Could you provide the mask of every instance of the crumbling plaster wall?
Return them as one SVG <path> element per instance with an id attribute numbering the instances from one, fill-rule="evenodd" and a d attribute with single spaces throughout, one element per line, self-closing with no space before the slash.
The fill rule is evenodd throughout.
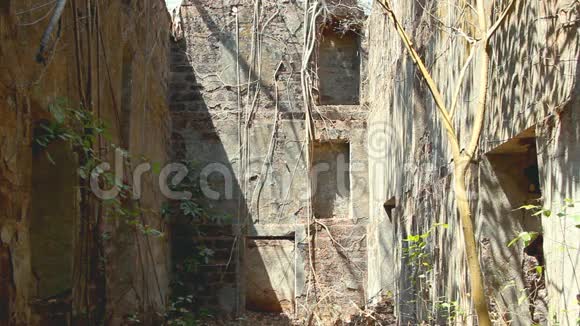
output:
<path id="1" fill-rule="evenodd" d="M 293 256 L 294 280 L 281 282 L 291 287 L 292 303 L 285 312 L 303 317 L 309 313 L 297 300 L 305 300 L 309 291 L 310 307 L 315 307 L 314 292 L 320 298 L 330 291 L 334 291 L 320 307 L 329 308 L 332 301 L 353 310 L 350 300 L 362 306 L 365 300 L 364 285 L 366 274 L 365 224 L 368 216 L 366 153 L 366 108 L 358 105 L 318 106 L 313 110 L 316 140 L 349 142 L 351 166 L 351 177 L 359 186 L 351 189 L 351 199 L 347 213 L 325 222 L 326 228 L 307 220 L 307 188 L 310 182 L 307 154 L 305 120 L 300 74 L 302 63 L 304 2 L 272 1 L 262 2 L 257 13 L 253 2 L 235 1 L 185 1 L 178 11 L 180 37 L 173 46 L 172 57 L 171 105 L 174 138 L 182 144 L 181 151 L 173 156 L 196 162 L 203 180 L 208 176 L 210 190 L 198 198 L 211 219 L 199 222 L 201 229 L 214 229 L 195 241 L 214 250 L 215 254 L 204 268 L 209 281 L 212 274 L 228 276 L 207 282 L 200 295 L 209 304 L 226 311 L 243 311 L 246 307 L 246 294 L 258 290 L 245 283 L 245 273 L 257 273 L 266 267 L 270 273 L 279 262 L 270 259 L 274 254 L 264 254 L 260 264 L 256 264 L 256 254 L 244 263 L 246 243 L 267 243 L 277 238 L 292 239 L 295 246 L 290 253 L 285 251 L 280 254 Z M 334 264 L 354 270 L 351 278 L 336 280 Z M 310 266 L 320 270 L 321 275 L 315 292 L 311 279 Z M 315 265 L 308 261 L 308 242 L 314 247 Z M 258 19 L 256 28 L 260 33 L 253 33 L 254 14 Z M 232 175 L 230 185 L 220 174 Z M 346 309 L 333 314 L 348 315 Z M 286 298 L 288 289 L 281 290 Z M 271 279 L 278 279 L 279 275 L 272 275 Z M 220 250 L 218 242 L 226 247 Z"/>
<path id="2" fill-rule="evenodd" d="M 566 198 L 577 196 L 578 169 L 572 168 L 577 158 L 573 149 L 577 141 L 576 97 L 578 46 L 577 3 L 570 1 L 521 1 L 492 39 L 490 44 L 492 60 L 485 129 L 481 139 L 478 162 L 472 166 L 470 196 L 474 213 L 488 293 L 497 317 L 506 311 L 518 323 L 529 324 L 526 301 L 519 305 L 517 299 L 523 287 L 521 272 L 522 248 L 507 248 L 506 244 L 525 228 L 513 203 L 508 200 L 509 190 L 502 187 L 493 168 L 484 154 L 532 127 L 553 132 L 551 137 L 537 137 L 544 205 L 557 207 Z M 460 301 L 464 311 L 469 311 L 467 272 L 464 260 L 463 243 L 449 180 L 453 175 L 446 135 L 442 132 L 431 97 L 406 52 L 392 24 L 381 7 L 375 4 L 370 20 L 369 81 L 369 146 L 370 214 L 368 252 L 368 290 L 371 297 L 387 291 L 400 295 L 398 312 L 403 321 L 424 317 L 434 306 L 420 308 L 409 302 L 410 267 L 401 252 L 408 234 L 422 234 L 436 222 L 449 223 L 449 228 L 431 236 L 428 251 L 435 254 L 437 264 L 432 273 L 431 289 L 427 296 L 431 301 Z M 449 104 L 459 72 L 468 55 L 465 42 L 447 27 L 455 25 L 462 5 L 460 1 L 445 2 L 427 1 L 421 3 L 395 1 L 394 8 Z M 571 219 L 543 219 L 544 236 L 552 239 L 544 242 L 551 319 L 566 325 L 575 324 L 579 307 L 574 299 L 579 292 L 577 271 L 579 267 L 577 244 L 571 245 L 568 239 L 578 239 L 578 229 L 570 226 Z M 468 72 L 454 121 L 463 145 L 468 141 L 479 84 L 479 72 L 473 64 Z M 397 206 L 389 217 L 382 205 L 394 197 Z M 495 8 L 489 20 L 495 21 L 501 8 Z M 423 210 L 424 202 L 435 202 L 434 208 Z M 472 28 L 461 25 L 468 33 L 474 33 Z M 548 122 L 554 120 L 557 127 L 551 128 Z M 566 244 L 558 244 L 556 239 L 565 239 Z M 543 144 L 553 150 L 542 151 Z M 434 21 L 432 15 L 439 17 L 440 22 Z"/>
<path id="3" fill-rule="evenodd" d="M 50 173 L 50 171 L 33 171 L 32 159 L 33 129 L 40 119 L 50 119 L 48 105 L 64 97 L 74 106 L 78 106 L 80 93 L 77 76 L 72 8 L 70 0 L 66 5 L 60 26 L 55 28 L 46 65 L 35 62 L 40 39 L 49 19 L 41 19 L 51 10 L 51 6 L 38 7 L 39 1 L 21 1 L 3 1 L 0 10 L 0 152 L 3 160 L 0 166 L 0 223 L 2 248 L 7 248 L 10 265 L 2 267 L 2 297 L 7 303 L 0 324 L 29 325 L 41 324 L 61 313 L 70 314 L 70 296 L 64 299 L 64 311 L 56 311 L 54 307 L 40 312 L 34 304 L 47 299 L 35 291 L 44 280 L 35 278 L 31 257 L 39 257 L 41 265 L 52 260 L 72 261 L 74 257 L 54 257 L 54 251 L 46 251 L 42 244 L 42 239 L 33 240 L 32 218 L 37 204 L 31 196 L 36 186 L 31 175 L 35 173 Z M 166 93 L 168 73 L 167 59 L 170 27 L 170 19 L 163 0 L 135 2 L 98 1 L 99 20 L 94 20 L 90 61 L 86 47 L 88 43 L 85 20 L 79 25 L 82 77 L 82 91 L 87 94 L 86 85 L 89 67 L 92 73 L 93 108 L 107 125 L 111 139 L 102 148 L 105 158 L 114 166 L 112 144 L 128 143 L 128 156 L 139 161 L 143 158 L 151 162 L 166 162 L 169 124 Z M 103 259 L 105 266 L 106 289 L 102 289 L 106 296 L 99 299 L 109 312 L 105 317 L 111 325 L 123 324 L 125 316 L 146 311 L 164 311 L 168 294 L 168 240 L 149 238 L 130 228 L 122 227 L 123 221 L 106 219 L 93 231 L 110 240 L 103 242 Z M 154 176 L 144 176 L 142 200 L 145 213 L 143 222 L 161 230 L 165 229 L 158 213 L 164 199 L 159 192 Z M 123 62 L 123 52 L 128 49 L 131 54 L 134 73 L 131 82 L 132 96 L 129 139 L 121 139 L 126 132 L 120 124 Z M 71 200 L 57 205 L 68 205 L 67 209 L 76 213 L 69 217 L 77 221 L 72 225 L 50 225 L 74 234 L 77 240 L 72 244 L 76 249 L 80 242 L 78 226 L 79 214 L 77 200 Z M 76 173 L 76 167 L 47 164 L 57 174 Z M 76 189 L 62 189 L 54 185 L 46 196 L 59 197 L 59 193 L 67 194 Z M 78 6 L 79 16 L 88 17 L 84 3 Z M 63 285 L 63 291 L 70 291 L 74 284 Z M 62 273 L 72 268 L 63 263 Z M 95 18 L 97 1 L 91 9 Z M 97 216 L 85 216 L 93 220 Z"/>

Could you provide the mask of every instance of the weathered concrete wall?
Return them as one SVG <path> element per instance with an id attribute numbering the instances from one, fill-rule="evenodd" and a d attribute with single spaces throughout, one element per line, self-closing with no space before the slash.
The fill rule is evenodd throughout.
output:
<path id="1" fill-rule="evenodd" d="M 565 209 L 566 217 L 555 216 L 551 218 L 543 217 L 542 222 L 544 237 L 544 253 L 547 267 L 546 276 L 547 287 L 549 296 L 549 308 L 553 318 L 559 321 L 564 325 L 573 325 L 577 320 L 579 314 L 578 295 L 580 291 L 578 272 L 580 261 L 580 251 L 578 247 L 579 231 L 578 226 L 578 208 L 576 203 L 576 207 Z M 543 131 L 538 139 L 540 154 L 541 179 L 543 190 L 545 206 L 556 214 L 564 212 L 565 199 L 578 199 L 579 185 L 578 179 L 580 174 L 577 162 L 580 158 L 578 153 L 580 121 L 578 117 L 578 87 L 576 83 L 574 99 L 567 106 L 567 110 L 554 120 L 553 124 L 548 123 L 542 127 Z"/>
<path id="2" fill-rule="evenodd" d="M 104 217 L 93 225 L 93 235 L 79 234 L 78 180 L 75 160 L 58 163 L 72 153 L 55 152 L 55 165 L 42 163 L 46 156 L 33 157 L 33 130 L 41 119 L 51 119 L 47 107 L 59 98 L 66 98 L 73 107 L 78 107 L 82 93 L 87 98 L 91 95 L 93 111 L 107 124 L 110 137 L 101 143 L 102 157 L 113 165 L 113 151 L 111 144 L 124 144 L 133 160 L 144 158 L 153 162 L 166 162 L 169 126 L 166 92 L 168 73 L 167 61 L 170 21 L 164 1 L 98 1 L 88 7 L 78 2 L 78 17 L 79 55 L 77 62 L 72 1 L 67 3 L 60 25 L 55 29 L 49 45 L 46 65 L 38 64 L 35 59 L 41 36 L 48 22 L 44 17 L 52 10 L 52 4 L 39 7 L 38 1 L 3 1 L 0 7 L 0 150 L 2 161 L 0 165 L 0 223 L 2 250 L 2 291 L 3 309 L 0 324 L 29 325 L 42 324 L 51 317 L 54 322 L 64 322 L 71 311 L 71 293 L 79 282 L 78 272 L 90 255 L 79 251 L 81 244 L 92 237 L 105 239 L 94 261 L 106 262 L 104 266 L 90 265 L 104 272 L 106 288 L 90 289 L 107 296 L 100 296 L 95 304 L 107 309 L 106 320 L 111 325 L 123 324 L 127 315 L 164 310 L 168 293 L 167 240 L 146 237 L 133 228 L 122 226 L 127 222 L 104 218 L 107 214 L 92 212 L 83 218 L 97 221 L 98 216 Z M 144 178 L 142 201 L 144 210 L 143 223 L 160 230 L 165 229 L 158 213 L 163 199 L 151 179 Z M 124 88 L 132 93 L 127 110 L 120 111 Z M 123 81 L 122 71 L 130 64 L 134 69 L 130 80 Z M 59 183 L 45 184 L 56 178 Z M 80 301 L 73 294 L 72 301 Z"/>
<path id="3" fill-rule="evenodd" d="M 574 100 L 578 95 L 574 88 L 577 81 L 578 41 L 577 4 L 569 1 L 552 2 L 521 1 L 490 42 L 492 60 L 485 129 L 480 142 L 479 156 L 471 171 L 470 199 L 473 207 L 487 288 L 495 319 L 509 318 L 518 324 L 529 324 L 531 317 L 526 300 L 517 301 L 526 291 L 522 264 L 526 258 L 521 245 L 508 248 L 506 244 L 523 231 L 533 231 L 539 224 L 515 209 L 528 201 L 528 189 L 522 183 L 526 166 L 517 162 L 534 146 L 534 136 L 538 135 L 538 156 L 543 205 L 552 207 L 576 195 L 578 169 L 572 168 L 575 157 L 574 146 L 577 140 Z M 370 20 L 369 85 L 369 146 L 370 214 L 368 252 L 368 292 L 371 297 L 390 290 L 404 303 L 421 293 L 419 302 L 399 304 L 398 312 L 403 322 L 443 315 L 436 303 L 457 301 L 466 315 L 457 317 L 470 319 L 469 293 L 461 232 L 449 183 L 453 173 L 445 135 L 441 130 L 432 99 L 406 52 L 392 24 L 376 4 Z M 469 46 L 449 25 L 474 34 L 473 28 L 466 24 L 457 25 L 462 6 L 461 2 L 426 1 L 420 5 L 415 2 L 394 2 L 395 10 L 449 104 L 460 70 L 468 55 Z M 570 226 L 571 220 L 553 218 L 542 220 L 548 298 L 550 313 L 545 318 L 566 325 L 575 324 L 579 307 L 574 299 L 578 292 L 578 252 L 574 245 L 556 243 L 557 239 L 578 239 L 578 229 Z M 436 223 L 448 223 L 449 229 L 438 228 L 430 235 L 427 250 L 433 257 L 434 267 L 426 273 L 427 280 L 412 281 L 417 266 L 410 266 L 403 249 L 407 244 L 404 240 L 409 234 L 423 234 Z M 468 141 L 479 87 L 479 71 L 473 64 L 466 75 L 454 121 L 463 145 Z M 524 149 L 514 154 L 517 159 L 506 159 L 496 167 L 491 152 L 512 138 Z M 495 21 L 502 8 L 494 6 L 490 20 Z M 396 203 L 390 215 L 385 211 L 384 202 Z M 556 121 L 553 130 L 543 125 L 552 119 Z M 545 128 L 552 132 L 552 137 L 539 136 Z M 531 137 L 524 134 L 532 127 L 531 142 L 518 139 Z M 543 151 L 545 146 L 552 148 L 555 152 Z M 557 139 L 548 145 L 546 139 Z M 469 13 L 463 17 L 475 18 Z M 512 170 L 504 169 L 510 163 Z"/>
<path id="4" fill-rule="evenodd" d="M 195 221 L 198 228 L 215 230 L 200 236 L 193 236 L 194 243 L 206 246 L 215 253 L 203 267 L 206 276 L 200 278 L 210 280 L 213 274 L 228 276 L 204 284 L 199 293 L 206 303 L 227 311 L 241 311 L 262 306 L 306 318 L 312 309 L 329 309 L 336 296 L 350 309 L 354 309 L 349 299 L 362 306 L 365 302 L 364 283 L 366 275 L 364 226 L 366 222 L 368 206 L 364 197 L 354 197 L 368 191 L 366 186 L 353 187 L 353 180 L 360 185 L 366 184 L 366 109 L 360 105 L 318 106 L 313 111 L 317 141 L 348 143 L 349 151 L 350 171 L 350 199 L 345 199 L 334 217 L 323 220 L 332 236 L 332 241 L 326 229 L 309 218 L 307 189 L 312 182 L 311 168 L 307 162 L 308 151 L 300 74 L 302 65 L 304 8 L 301 2 L 273 1 L 263 2 L 257 7 L 248 2 L 227 1 L 218 4 L 213 1 L 186 1 L 180 8 L 179 19 L 182 38 L 174 44 L 172 54 L 171 103 L 174 140 L 182 144 L 174 157 L 196 162 L 202 186 L 207 183 L 206 191 L 198 197 L 206 216 Z M 287 259 L 278 260 L 278 254 L 291 258 L 291 275 L 282 276 L 287 267 L 273 268 Z M 339 283 L 335 277 L 335 264 L 352 270 Z M 320 274 L 315 288 L 311 266 Z M 270 280 L 256 287 L 251 282 L 265 279 L 267 274 Z M 277 295 L 281 302 L 268 302 Z M 259 295 L 265 291 L 267 295 L 260 302 Z M 349 314 L 346 310 L 332 316 Z M 315 304 L 322 297 L 326 301 Z M 185 232 L 180 237 L 191 237 Z"/>

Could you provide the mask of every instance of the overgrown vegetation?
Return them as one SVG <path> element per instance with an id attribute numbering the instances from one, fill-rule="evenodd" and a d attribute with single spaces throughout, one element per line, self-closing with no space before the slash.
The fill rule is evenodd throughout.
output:
<path id="1" fill-rule="evenodd" d="M 112 235 L 107 232 L 99 233 L 103 218 L 124 223 L 145 237 L 164 237 L 163 232 L 145 222 L 145 214 L 160 214 L 145 209 L 134 195 L 134 188 L 125 176 L 116 176 L 113 171 L 105 171 L 99 167 L 105 160 L 107 153 L 103 153 L 103 148 L 108 148 L 121 154 L 124 166 L 130 168 L 131 158 L 127 151 L 114 144 L 106 123 L 89 110 L 82 107 L 74 108 L 66 98 L 57 98 L 49 107 L 50 119 L 41 121 L 36 128 L 33 139 L 33 151 L 37 154 L 46 155 L 51 163 L 58 167 L 59 162 L 55 162 L 50 155 L 50 146 L 63 141 L 70 147 L 77 159 L 77 171 L 80 194 L 80 232 L 85 235 L 79 241 L 73 267 L 77 283 L 73 285 L 73 300 L 76 296 L 80 302 L 72 304 L 78 310 L 74 312 L 80 322 L 97 322 L 104 317 L 103 295 L 98 294 L 93 297 L 94 302 L 87 302 L 84 297 L 95 291 L 104 291 L 104 273 L 106 258 L 103 248 L 103 242 L 111 240 Z M 90 182 L 96 179 L 101 189 L 110 189 L 114 187 L 118 188 L 118 195 L 110 199 L 98 200 L 92 191 Z"/>
<path id="2" fill-rule="evenodd" d="M 210 221 L 214 223 L 227 222 L 232 217 L 210 215 L 197 201 L 202 196 L 195 162 L 188 161 L 180 162 L 187 167 L 189 172 L 183 181 L 176 185 L 169 185 L 170 189 L 177 192 L 187 191 L 192 193 L 192 198 L 164 202 L 159 213 L 146 211 L 134 197 L 134 191 L 131 184 L 126 179 L 115 176 L 113 171 L 104 171 L 98 166 L 103 162 L 102 153 L 96 152 L 94 148 L 100 137 L 110 143 L 110 148 L 120 153 L 125 167 L 131 167 L 131 158 L 127 151 L 112 143 L 106 123 L 99 119 L 91 112 L 82 108 L 73 108 L 67 99 L 59 98 L 49 105 L 50 119 L 41 121 L 36 130 L 33 141 L 33 148 L 35 152 L 46 156 L 53 165 L 59 165 L 50 155 L 50 144 L 65 142 L 70 145 L 78 159 L 78 174 L 83 192 L 90 193 L 89 180 L 98 174 L 101 188 L 106 190 L 116 186 L 120 193 L 113 198 L 97 202 L 103 206 L 105 213 L 104 217 L 124 222 L 145 236 L 160 237 L 166 236 L 163 232 L 143 222 L 143 215 L 149 213 L 158 214 L 176 227 L 182 229 L 187 235 L 177 240 L 176 244 L 179 248 L 175 268 L 175 277 L 172 284 L 172 298 L 164 317 L 169 325 L 199 325 L 201 320 L 212 317 L 212 312 L 200 307 L 194 295 L 197 289 L 192 288 L 193 281 L 202 276 L 200 266 L 208 264 L 214 253 L 212 249 L 192 243 L 191 237 L 195 235 L 200 236 L 203 232 L 195 225 L 201 221 Z M 137 313 L 127 315 L 127 321 L 132 324 L 141 324 L 144 317 Z M 105 232 L 98 237 L 103 241 L 110 241 L 112 234 Z M 153 164 L 153 174 L 159 174 L 160 170 L 159 164 Z"/>
<path id="3" fill-rule="evenodd" d="M 424 322 L 435 323 L 442 320 L 447 323 L 451 323 L 457 320 L 457 318 L 466 314 L 461 308 L 458 301 L 443 297 L 438 298 L 435 302 L 430 302 L 429 299 L 423 299 L 428 296 L 423 294 L 430 292 L 433 287 L 432 274 L 435 262 L 431 247 L 434 241 L 432 236 L 436 236 L 437 231 L 442 232 L 448 229 L 449 225 L 444 223 L 435 223 L 426 232 L 419 234 L 414 234 L 408 235 L 403 241 L 407 244 L 402 248 L 403 256 L 406 260 L 406 264 L 411 270 L 411 280 L 414 286 L 419 290 L 413 303 L 419 302 L 428 314 L 425 318 L 421 318 Z"/>
<path id="4" fill-rule="evenodd" d="M 91 177 L 99 176 L 103 190 L 115 187 L 119 188 L 119 194 L 114 198 L 105 200 L 102 202 L 107 210 L 107 216 L 113 218 L 122 218 L 144 234 L 154 236 L 163 236 L 162 232 L 148 225 L 141 223 L 142 217 L 145 212 L 140 206 L 138 202 L 132 202 L 134 191 L 131 184 L 118 176 L 115 176 L 114 171 L 104 171 L 98 167 L 103 162 L 102 153 L 95 152 L 95 147 L 100 137 L 110 143 L 110 148 L 115 151 L 120 151 L 124 166 L 130 166 L 131 158 L 128 152 L 111 142 L 111 137 L 107 124 L 102 120 L 97 118 L 93 112 L 82 108 L 73 108 L 67 98 L 56 98 L 54 102 L 49 105 L 50 120 L 41 121 L 37 127 L 33 141 L 33 149 L 37 152 L 42 152 L 55 165 L 59 164 L 51 158 L 49 147 L 52 143 L 63 141 L 69 144 L 78 158 L 78 175 L 81 180 L 88 181 L 80 186 L 83 191 L 91 192 L 88 182 Z"/>
<path id="5" fill-rule="evenodd" d="M 407 258 L 407 264 L 414 269 L 414 278 L 425 278 L 427 277 L 426 273 L 430 272 L 433 267 L 433 257 L 429 250 L 426 250 L 429 243 L 429 239 L 431 235 L 436 229 L 440 227 L 444 229 L 448 229 L 448 224 L 440 223 L 436 223 L 428 230 L 424 234 L 409 235 L 404 240 L 407 244 L 407 246 L 403 248 L 404 257 Z"/>
<path id="6" fill-rule="evenodd" d="M 179 184 L 170 186 L 172 191 L 180 192 L 187 191 L 192 193 L 192 198 L 168 201 L 163 204 L 162 214 L 172 226 L 174 230 L 172 237 L 173 246 L 174 276 L 171 284 L 172 296 L 166 319 L 169 325 L 187 326 L 202 325 L 204 320 L 210 319 L 217 315 L 213 311 L 202 306 L 197 294 L 202 291 L 206 283 L 204 279 L 207 275 L 203 272 L 203 266 L 208 265 L 215 254 L 214 250 L 201 243 L 197 242 L 193 239 L 205 237 L 205 231 L 200 226 L 205 223 L 218 224 L 223 224 L 231 221 L 231 216 L 213 214 L 204 208 L 198 201 L 203 195 L 200 187 L 198 162 L 192 161 L 183 161 L 179 162 L 187 167 L 188 173 Z"/>
<path id="7" fill-rule="evenodd" d="M 576 228 L 580 228 L 580 214 L 576 214 L 572 215 L 568 213 L 568 210 L 575 207 L 575 201 L 569 198 L 566 198 L 563 203 L 559 211 L 555 214 L 552 210 L 539 205 L 535 205 L 531 204 L 521 206 L 519 209 L 532 212 L 532 216 L 548 218 L 561 218 L 573 220 Z M 525 248 L 541 234 L 538 232 L 530 232 L 524 231 L 519 234 L 506 245 L 510 247 L 519 242 L 521 242 Z"/>

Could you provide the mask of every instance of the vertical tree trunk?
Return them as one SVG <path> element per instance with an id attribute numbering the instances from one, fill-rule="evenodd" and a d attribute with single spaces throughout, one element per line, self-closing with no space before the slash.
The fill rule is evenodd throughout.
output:
<path id="1" fill-rule="evenodd" d="M 466 183 L 467 172 L 469 167 L 470 161 L 469 157 L 463 156 L 460 160 L 455 162 L 454 183 L 454 189 L 457 206 L 459 212 L 464 239 L 469 275 L 472 300 L 478 319 L 479 326 L 490 326 L 491 324 L 485 293 L 485 288 L 477 249 L 476 240 L 467 190 Z"/>

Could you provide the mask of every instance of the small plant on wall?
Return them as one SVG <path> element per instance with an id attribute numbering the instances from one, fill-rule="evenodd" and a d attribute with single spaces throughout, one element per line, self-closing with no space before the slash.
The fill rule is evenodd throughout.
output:
<path id="1" fill-rule="evenodd" d="M 431 290 L 432 285 L 431 278 L 433 270 L 435 258 L 429 249 L 434 241 L 432 236 L 439 230 L 443 231 L 448 229 L 448 224 L 442 223 L 435 223 L 425 232 L 421 234 L 413 234 L 408 236 L 403 240 L 406 244 L 402 249 L 403 255 L 407 261 L 407 265 L 411 270 L 412 275 L 411 278 L 413 285 L 421 294 L 417 294 L 413 302 L 419 302 L 428 313 L 427 320 L 432 322 L 443 319 L 449 322 L 454 320 L 463 313 L 456 301 L 450 301 L 445 298 L 440 298 L 434 303 L 424 299 L 429 296 L 422 295 Z"/>
<path id="2" fill-rule="evenodd" d="M 100 170 L 98 166 L 104 162 L 94 148 L 100 137 L 110 142 L 111 138 L 107 124 L 95 116 L 93 112 L 82 108 L 73 108 L 67 98 L 56 98 L 49 106 L 48 110 L 51 116 L 50 120 L 41 120 L 35 131 L 33 142 L 33 152 L 38 153 L 42 152 L 54 165 L 58 164 L 51 158 L 49 146 L 56 142 L 67 142 L 78 157 L 78 175 L 81 181 L 81 190 L 90 194 L 91 190 L 88 184 L 91 174 L 95 171 L 99 172 L 104 188 L 115 186 L 119 188 L 119 195 L 112 199 L 103 200 L 102 204 L 108 209 L 107 216 L 114 218 L 122 218 L 144 234 L 154 236 L 163 236 L 162 232 L 140 222 L 140 217 L 145 213 L 138 203 L 127 204 L 129 199 L 133 197 L 133 190 L 130 184 L 123 182 L 119 183 L 113 172 Z M 121 157 L 126 165 L 130 164 L 130 157 L 128 152 L 111 143 L 111 148 L 122 153 Z"/>
<path id="3" fill-rule="evenodd" d="M 570 198 L 566 198 L 562 204 L 560 210 L 556 213 L 549 209 L 538 205 L 524 205 L 519 208 L 520 209 L 533 212 L 532 216 L 542 217 L 549 218 L 553 217 L 556 218 L 564 218 L 568 219 L 573 220 L 576 228 L 580 228 L 580 213 L 574 214 L 569 212 L 569 210 L 575 208 L 576 201 Z"/>
<path id="4" fill-rule="evenodd" d="M 570 219 L 576 228 L 580 228 L 580 214 L 570 214 L 568 210 L 575 207 L 575 200 L 568 198 L 566 198 L 563 203 L 560 210 L 556 213 L 549 209 L 539 205 L 524 205 L 518 208 L 518 209 L 532 212 L 532 216 L 548 218 L 557 218 Z M 508 248 L 519 242 L 521 242 L 525 248 L 541 234 L 538 232 L 529 232 L 525 231 L 520 233 L 507 244 Z"/>
<path id="5" fill-rule="evenodd" d="M 178 185 L 170 186 L 171 191 L 182 192 L 186 191 L 192 194 L 191 198 L 187 198 L 167 201 L 162 205 L 161 214 L 172 226 L 173 265 L 174 275 L 171 283 L 172 293 L 171 301 L 166 318 L 168 325 L 203 325 L 205 320 L 215 319 L 215 315 L 211 310 L 204 308 L 198 294 L 203 291 L 208 282 L 206 279 L 208 276 L 203 266 L 210 264 L 215 255 L 215 251 L 207 245 L 196 240 L 205 236 L 204 224 L 209 223 L 218 225 L 229 221 L 232 217 L 212 214 L 199 202 L 203 195 L 200 184 L 199 175 L 199 164 L 194 161 L 183 160 L 180 163 L 187 167 L 188 173 Z M 221 276 L 212 275 L 217 278 Z"/>
<path id="6" fill-rule="evenodd" d="M 448 224 L 440 223 L 436 223 L 426 232 L 422 234 L 412 235 L 407 236 L 404 240 L 408 245 L 403 250 L 403 254 L 408 260 L 408 265 L 415 269 L 417 278 L 426 278 L 428 273 L 433 270 L 433 257 L 427 249 L 430 239 L 431 234 L 438 228 L 448 229 Z"/>

